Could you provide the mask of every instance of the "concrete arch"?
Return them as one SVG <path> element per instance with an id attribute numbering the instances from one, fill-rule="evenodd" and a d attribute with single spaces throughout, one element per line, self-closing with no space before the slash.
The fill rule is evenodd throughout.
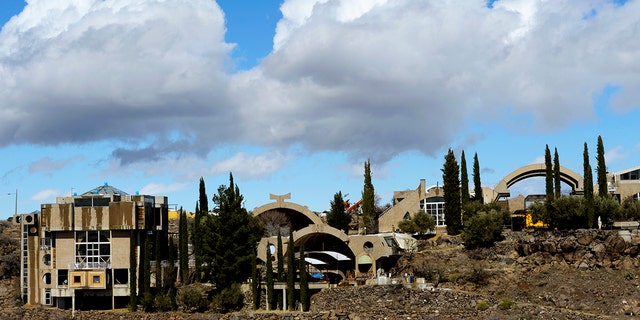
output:
<path id="1" fill-rule="evenodd" d="M 501 180 L 496 186 L 494 190 L 496 194 L 495 201 L 502 197 L 509 197 L 510 193 L 509 188 L 514 184 L 520 181 L 533 177 L 546 176 L 546 168 L 545 164 L 531 164 L 519 168 L 510 173 Z M 569 185 L 572 189 L 572 194 L 583 194 L 584 182 L 582 176 L 567 168 L 560 166 L 560 175 L 561 181 Z"/>
<path id="2" fill-rule="evenodd" d="M 293 226 L 293 230 L 299 230 L 313 224 L 319 225 L 323 223 L 320 217 L 314 213 L 307 207 L 291 202 L 285 202 L 286 199 L 290 199 L 291 195 L 288 193 L 284 195 L 276 195 L 270 194 L 270 199 L 277 201 L 270 203 L 255 208 L 253 212 L 254 216 L 259 218 L 263 215 L 276 211 L 281 212 L 287 215 Z"/>

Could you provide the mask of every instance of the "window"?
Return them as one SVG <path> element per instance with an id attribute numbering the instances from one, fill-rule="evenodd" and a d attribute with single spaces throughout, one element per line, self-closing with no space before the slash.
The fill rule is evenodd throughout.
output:
<path id="1" fill-rule="evenodd" d="M 49 266 L 51 265 L 51 254 L 45 254 L 43 257 L 43 261 L 44 265 Z"/>
<path id="2" fill-rule="evenodd" d="M 43 283 L 47 285 L 51 284 L 51 273 L 45 273 L 43 276 Z"/>
<path id="3" fill-rule="evenodd" d="M 76 268 L 84 269 L 89 268 L 99 268 L 101 269 L 108 268 L 110 264 L 110 250 L 111 246 L 110 239 L 110 235 L 109 231 L 81 231 L 76 233 Z"/>
<path id="4" fill-rule="evenodd" d="M 82 277 L 79 275 L 75 275 L 73 278 L 73 283 L 76 284 L 81 284 L 82 282 Z"/>
<path id="5" fill-rule="evenodd" d="M 51 293 L 51 289 L 47 288 L 48 289 L 44 289 L 44 304 L 46 305 L 50 305 L 52 304 Z"/>
<path id="6" fill-rule="evenodd" d="M 97 275 L 94 275 L 93 278 L 93 282 L 94 284 L 98 284 L 101 283 L 101 277 Z"/>
<path id="7" fill-rule="evenodd" d="M 58 272 L 58 278 L 57 285 L 60 286 L 64 286 L 68 285 L 68 270 L 64 269 L 59 269 Z"/>
<path id="8" fill-rule="evenodd" d="M 436 226 L 446 226 L 444 216 L 444 198 L 440 197 L 427 198 L 429 199 L 422 200 L 420 205 L 422 210 L 432 216 L 434 220 Z"/>

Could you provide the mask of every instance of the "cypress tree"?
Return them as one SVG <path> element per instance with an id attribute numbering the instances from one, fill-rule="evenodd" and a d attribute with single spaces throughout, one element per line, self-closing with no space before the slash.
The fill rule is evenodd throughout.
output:
<path id="1" fill-rule="evenodd" d="M 273 277 L 273 271 L 270 245 L 267 245 L 266 254 L 266 273 L 267 307 L 270 311 L 271 310 L 275 309 L 274 282 Z"/>
<path id="2" fill-rule="evenodd" d="M 474 200 L 479 202 L 484 203 L 484 199 L 483 194 L 481 183 L 480 169 L 479 164 L 478 157 L 477 153 L 475 153 L 474 158 L 473 170 L 474 190 L 475 195 Z"/>
<path id="3" fill-rule="evenodd" d="M 370 160 L 367 160 L 364 164 L 364 186 L 362 194 L 362 204 L 361 204 L 363 224 L 366 229 L 366 233 L 376 233 L 377 229 L 377 214 L 375 210 L 375 198 L 374 187 L 372 183 L 371 177 Z"/>
<path id="4" fill-rule="evenodd" d="M 285 281 L 284 261 L 284 257 L 282 239 L 281 234 L 279 229 L 278 231 L 277 246 L 277 281 Z M 284 308 L 282 304 L 282 291 L 278 290 L 276 294 L 277 296 L 277 309 L 281 310 Z"/>
<path id="5" fill-rule="evenodd" d="M 279 281 L 283 281 L 285 280 L 284 271 L 284 258 L 283 251 L 282 238 L 280 232 L 281 231 L 278 231 L 277 242 L 277 280 Z"/>
<path id="6" fill-rule="evenodd" d="M 168 261 L 169 263 L 167 270 L 165 285 L 171 302 L 171 310 L 176 310 L 177 306 L 176 301 L 176 296 L 175 283 L 177 278 L 175 265 L 176 255 L 176 250 L 173 237 L 172 235 L 169 239 Z"/>
<path id="7" fill-rule="evenodd" d="M 189 271 L 188 262 L 189 259 L 188 254 L 188 225 L 186 213 L 181 206 L 179 213 L 180 217 L 179 224 L 179 232 L 178 236 L 179 248 L 179 260 L 180 280 L 183 284 L 187 284 L 188 275 Z"/>
<path id="8" fill-rule="evenodd" d="M 156 230 L 155 235 L 155 241 L 154 245 L 155 253 L 154 258 L 155 262 L 156 282 L 156 289 L 159 289 L 163 287 L 163 278 L 161 262 L 162 258 L 162 254 L 161 237 L 161 232 L 158 230 Z"/>
<path id="9" fill-rule="evenodd" d="M 605 155 L 603 143 L 601 136 L 598 136 L 597 145 L 597 169 L 596 167 L 597 172 L 598 192 L 598 197 L 605 197 L 608 193 L 607 178 L 606 176 L 607 172 L 605 160 Z"/>
<path id="10" fill-rule="evenodd" d="M 561 197 L 561 182 L 560 165 L 558 153 L 557 148 L 555 148 L 554 155 L 554 164 L 553 168 L 554 174 L 554 186 L 555 194 L 554 194 L 556 199 Z"/>
<path id="11" fill-rule="evenodd" d="M 151 246 L 149 238 L 149 235 L 145 235 L 144 248 L 143 271 L 143 306 L 145 311 L 151 311 L 153 304 L 153 298 L 151 294 L 150 285 L 151 268 L 150 264 L 151 258 Z"/>
<path id="12" fill-rule="evenodd" d="M 594 200 L 592 168 L 589 161 L 589 155 L 587 143 L 585 141 L 584 145 L 583 158 L 583 166 L 584 188 L 584 193 L 585 207 L 587 219 L 587 224 L 589 228 L 593 228 L 595 223 L 594 206 Z"/>
<path id="13" fill-rule="evenodd" d="M 548 145 L 546 145 L 545 154 L 545 179 L 546 201 L 547 203 L 551 203 L 554 199 L 554 195 L 553 172 L 553 168 L 550 151 Z"/>
<path id="14" fill-rule="evenodd" d="M 199 183 L 199 211 L 197 207 L 195 214 L 194 224 L 192 238 L 192 242 L 195 260 L 195 280 L 200 283 L 202 279 L 203 251 L 203 235 L 205 232 L 203 225 L 203 221 L 208 214 L 208 201 L 204 179 L 201 176 Z"/>
<path id="15" fill-rule="evenodd" d="M 255 254 L 253 254 L 252 259 L 252 279 L 251 277 L 252 301 L 253 309 L 257 311 L 260 307 L 260 288 L 259 286 L 260 282 L 257 265 L 257 258 Z"/>
<path id="16" fill-rule="evenodd" d="M 295 288 L 295 256 L 294 247 L 293 230 L 290 230 L 289 241 L 287 248 L 287 306 L 289 311 L 293 311 L 295 298 L 294 292 Z"/>
<path id="17" fill-rule="evenodd" d="M 326 218 L 327 220 L 327 224 L 348 234 L 349 224 L 351 221 L 351 215 L 346 212 L 343 197 L 341 192 L 337 192 L 334 196 L 334 199 L 330 203 L 330 210 L 327 214 Z"/>
<path id="18" fill-rule="evenodd" d="M 300 282 L 299 287 L 300 285 L 300 299 L 302 311 L 308 311 L 310 306 L 309 303 L 310 303 L 309 288 L 308 279 L 305 256 L 304 246 L 303 244 L 300 248 L 299 272 Z"/>
<path id="19" fill-rule="evenodd" d="M 469 186 L 469 181 L 468 177 L 466 160 L 464 150 L 463 150 L 461 154 L 461 164 L 460 168 L 461 172 L 461 202 L 463 206 L 469 202 L 470 201 Z"/>
<path id="20" fill-rule="evenodd" d="M 451 235 L 456 235 L 460 233 L 461 229 L 461 215 L 462 211 L 461 206 L 460 188 L 459 171 L 459 167 L 454 154 L 450 148 L 445 158 L 445 162 L 442 170 L 443 172 L 444 211 L 447 233 Z"/>
<path id="21" fill-rule="evenodd" d="M 135 230 L 130 230 L 130 255 L 129 278 L 130 278 L 129 285 L 130 292 L 129 307 L 131 311 L 137 311 L 137 267 L 136 244 L 136 234 Z"/>

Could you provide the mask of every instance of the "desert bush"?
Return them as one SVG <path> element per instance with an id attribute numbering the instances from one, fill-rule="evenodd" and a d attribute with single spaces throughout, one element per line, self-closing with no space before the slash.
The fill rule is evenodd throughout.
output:
<path id="1" fill-rule="evenodd" d="M 470 271 L 468 275 L 468 281 L 474 284 L 479 285 L 486 285 L 490 277 L 490 273 L 487 271 L 486 264 L 482 261 L 474 261 L 471 265 Z"/>
<path id="2" fill-rule="evenodd" d="M 489 307 L 488 303 L 486 301 L 480 300 L 476 303 L 476 307 L 475 308 L 480 311 L 483 311 L 488 309 Z"/>
<path id="3" fill-rule="evenodd" d="M 179 308 L 186 312 L 200 312 L 206 310 L 208 306 L 208 301 L 206 298 L 206 293 L 201 288 L 194 286 L 188 286 L 180 289 L 177 299 L 177 303 Z"/>
<path id="4" fill-rule="evenodd" d="M 244 305 L 244 295 L 242 292 L 240 284 L 234 283 L 229 287 L 224 289 L 220 292 L 214 296 L 213 303 L 214 301 L 215 306 L 218 311 L 223 312 L 236 311 L 241 309 Z"/>
<path id="5" fill-rule="evenodd" d="M 515 304 L 511 299 L 507 298 L 501 298 L 498 304 L 498 308 L 501 310 L 507 310 L 511 309 L 515 307 Z"/>
<path id="6" fill-rule="evenodd" d="M 464 242 L 465 249 L 473 249 L 481 247 L 491 247 L 497 241 L 502 240 L 503 220 L 503 215 L 495 210 L 488 213 L 480 212 L 469 219 L 461 235 L 461 238 Z"/>
<path id="7" fill-rule="evenodd" d="M 154 301 L 154 305 L 156 310 L 160 312 L 164 312 L 171 311 L 176 309 L 176 304 L 171 294 L 159 294 L 155 296 Z"/>

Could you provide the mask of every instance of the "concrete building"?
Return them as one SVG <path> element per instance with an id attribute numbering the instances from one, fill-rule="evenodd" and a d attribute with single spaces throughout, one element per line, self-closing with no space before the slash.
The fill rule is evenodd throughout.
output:
<path id="1" fill-rule="evenodd" d="M 167 243 L 168 231 L 168 209 L 167 198 L 162 196 L 130 195 L 106 184 L 83 194 L 57 198 L 54 204 L 42 204 L 40 213 L 17 215 L 13 220 L 21 225 L 21 278 L 20 283 L 22 299 L 27 304 L 79 309 L 107 309 L 128 305 L 130 290 L 137 290 L 129 287 L 130 255 L 134 250 L 137 271 L 140 276 L 145 238 L 161 237 L 162 243 Z M 132 235 L 136 246 L 130 246 Z"/>
<path id="2" fill-rule="evenodd" d="M 608 192 L 618 198 L 618 200 L 623 201 L 630 197 L 635 200 L 640 200 L 640 166 L 614 173 L 607 173 Z M 597 185 L 594 189 L 596 193 L 598 190 Z"/>
<path id="3" fill-rule="evenodd" d="M 266 251 L 268 247 L 273 254 L 272 260 L 277 257 L 277 230 L 281 230 L 284 256 L 290 245 L 288 236 L 289 232 L 293 232 L 294 250 L 298 253 L 300 246 L 305 246 L 305 258 L 310 265 L 311 274 L 321 275 L 324 281 L 329 284 L 336 284 L 343 281 L 356 282 L 374 278 L 377 272 L 388 271 L 400 257 L 404 249 L 410 250 L 416 239 L 400 234 L 390 233 L 359 235 L 348 235 L 342 231 L 325 224 L 319 216 L 311 211 L 307 207 L 285 200 L 290 199 L 290 194 L 286 195 L 271 195 L 271 199 L 275 201 L 253 209 L 253 214 L 261 220 L 268 230 L 272 230 L 270 236 L 262 238 L 258 246 L 258 258 L 266 262 Z"/>

